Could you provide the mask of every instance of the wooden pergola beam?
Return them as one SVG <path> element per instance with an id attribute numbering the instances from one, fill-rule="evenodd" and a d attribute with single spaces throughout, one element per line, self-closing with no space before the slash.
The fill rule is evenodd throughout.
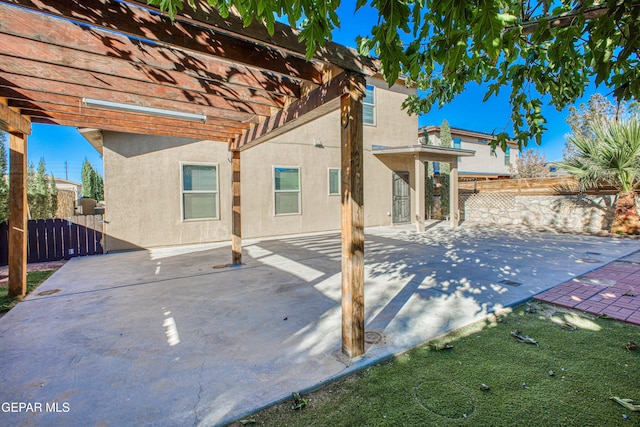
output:
<path id="1" fill-rule="evenodd" d="M 61 65 L 72 65 L 76 68 L 93 69 L 103 72 L 107 69 L 117 70 L 124 77 L 131 77 L 131 73 L 141 72 L 155 76 L 160 80 L 173 80 L 176 72 L 183 75 L 214 82 L 250 87 L 257 90 L 261 89 L 277 95 L 298 98 L 300 94 L 299 81 L 262 70 L 258 70 L 202 54 L 168 47 L 154 43 L 148 43 L 109 31 L 93 28 L 89 29 L 66 20 L 11 6 L 0 2 L 0 14 L 3 18 L 0 33 L 5 35 L 0 40 L 0 51 L 8 55 L 39 59 L 48 52 L 52 56 L 44 59 L 54 62 L 58 60 Z M 41 48 L 43 43 L 49 46 L 46 52 L 42 52 Z"/>
<path id="2" fill-rule="evenodd" d="M 171 90 L 188 97 L 205 96 L 212 106 L 220 102 L 215 99 L 220 96 L 228 105 L 240 99 L 248 103 L 262 104 L 269 107 L 281 107 L 290 99 L 282 95 L 268 92 L 260 89 L 190 76 L 181 72 L 164 70 L 160 72 L 149 67 L 135 66 L 129 62 L 52 45 L 8 35 L 0 38 L 0 52 L 8 57 L 2 68 L 3 72 L 71 83 L 81 82 L 105 88 L 127 86 L 136 88 L 139 93 L 144 91 Z M 73 64 L 73 68 L 69 68 L 68 64 Z"/>
<path id="3" fill-rule="evenodd" d="M 112 92 L 111 99 L 118 99 L 124 94 L 159 99 L 165 109 L 178 110 L 180 105 L 192 103 L 208 108 L 213 108 L 235 112 L 239 110 L 256 115 L 265 116 L 269 115 L 271 111 L 271 106 L 246 101 L 242 98 L 223 97 L 218 94 L 193 91 L 178 87 L 97 74 L 82 70 L 70 69 L 65 73 L 65 67 L 14 58 L 4 64 L 0 73 L 0 79 L 19 85 L 37 87 L 46 84 L 64 84 L 80 97 L 94 98 L 86 93 L 97 93 L 101 91 Z M 246 96 L 251 97 L 250 92 Z"/>
<path id="4" fill-rule="evenodd" d="M 222 143 L 226 141 L 231 137 L 229 133 L 213 131 L 206 133 L 199 131 L 191 131 L 181 128 L 176 122 L 176 126 L 172 127 L 154 125 L 152 121 L 147 120 L 148 124 L 138 123 L 133 124 L 116 120 L 103 119 L 99 117 L 95 118 L 80 119 L 73 115 L 69 115 L 61 116 L 57 114 L 50 114 L 50 117 L 32 117 L 34 123 L 76 127 L 81 128 L 95 127 L 103 130 L 115 132 L 121 132 L 145 135 L 151 135 L 193 139 L 219 141 Z"/>
<path id="5" fill-rule="evenodd" d="M 3 0 L 9 3 L 94 26 L 116 31 L 140 38 L 223 58 L 254 67 L 319 83 L 322 83 L 322 65 L 307 61 L 303 58 L 287 54 L 280 50 L 242 40 L 240 37 L 233 37 L 214 31 L 202 26 L 186 22 L 172 22 L 167 16 L 151 13 L 145 9 L 122 2 L 114 2 L 107 0 L 82 0 L 81 7 L 67 0 Z"/>
<path id="6" fill-rule="evenodd" d="M 60 105 L 20 100 L 14 101 L 9 99 L 9 105 L 18 108 L 25 114 L 31 117 L 32 121 L 36 121 L 36 118 L 58 120 L 62 121 L 71 118 L 79 122 L 85 122 L 97 117 L 104 122 L 120 122 L 121 126 L 144 127 L 155 127 L 168 130 L 178 128 L 190 133 L 198 133 L 205 136 L 210 133 L 228 134 L 226 138 L 230 138 L 240 133 L 247 127 L 242 123 L 212 119 L 208 119 L 206 123 L 176 119 L 165 117 L 156 117 L 151 124 L 147 115 L 84 107 L 76 105 Z"/>
<path id="7" fill-rule="evenodd" d="M 259 115 L 256 111 L 267 113 L 264 109 L 258 106 L 238 103 L 243 109 L 230 109 L 210 106 L 206 104 L 207 99 L 203 97 L 188 102 L 186 97 L 184 101 L 166 100 L 160 96 L 144 95 L 137 93 L 127 92 L 123 86 L 118 91 L 94 87 L 87 85 L 62 82 L 0 72 L 0 87 L 10 89 L 2 92 L 14 91 L 13 97 L 18 98 L 18 94 L 25 93 L 29 91 L 38 93 L 63 95 L 76 97 L 80 102 L 82 98 L 88 98 L 147 107 L 166 109 L 188 113 L 199 114 L 235 121 L 249 121 Z M 37 95 L 32 99 L 39 99 Z M 79 102 L 78 107 L 83 106 Z"/>
<path id="8" fill-rule="evenodd" d="M 364 354 L 364 216 L 363 165 L 364 161 L 362 103 L 365 91 L 365 81 L 363 75 L 347 74 L 347 92 L 341 96 L 340 107 L 341 123 L 341 210 L 342 262 L 342 351 L 349 357 L 356 357 Z"/>
<path id="9" fill-rule="evenodd" d="M 5 99 L 4 102 L 0 102 L 0 130 L 8 132 L 12 134 L 18 134 L 27 135 L 31 134 L 31 124 L 28 118 L 24 117 L 18 112 L 8 107 Z"/>
<path id="10" fill-rule="evenodd" d="M 227 18 L 223 18 L 218 11 L 203 1 L 198 1 L 191 7 L 186 7 L 177 13 L 174 19 L 187 22 L 195 22 L 200 25 L 204 24 L 211 28 L 226 34 L 241 34 L 245 37 L 278 49 L 298 54 L 302 57 L 306 56 L 306 45 L 299 41 L 300 31 L 287 25 L 278 22 L 274 22 L 274 32 L 270 35 L 265 26 L 254 21 L 249 26 L 245 26 L 241 17 L 235 15 L 233 9 Z M 380 69 L 379 61 L 373 58 L 361 56 L 354 49 L 328 41 L 324 46 L 318 46 L 314 54 L 314 58 L 333 64 L 343 69 L 362 73 L 366 75 L 376 75 Z M 159 12 L 159 8 L 147 4 L 146 0 L 128 0 L 146 8 Z"/>
<path id="11" fill-rule="evenodd" d="M 269 117 L 254 127 L 244 132 L 237 140 L 234 149 L 245 150 L 283 133 L 287 132 L 333 110 L 339 109 L 339 100 L 346 90 L 347 84 L 346 73 L 342 73 L 320 86 L 287 107 Z"/>

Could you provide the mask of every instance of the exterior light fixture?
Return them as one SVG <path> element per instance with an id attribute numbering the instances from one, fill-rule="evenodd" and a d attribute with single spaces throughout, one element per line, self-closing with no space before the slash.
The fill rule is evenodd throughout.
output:
<path id="1" fill-rule="evenodd" d="M 114 102 L 87 98 L 82 98 L 82 104 L 89 107 L 101 107 L 111 109 L 152 115 L 162 117 L 168 117 L 172 118 L 196 121 L 206 123 L 207 115 L 199 114 L 195 114 L 149 107 Z"/>

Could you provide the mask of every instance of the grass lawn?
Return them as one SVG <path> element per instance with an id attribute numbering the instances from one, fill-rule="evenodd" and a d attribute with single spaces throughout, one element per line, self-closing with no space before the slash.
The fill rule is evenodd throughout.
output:
<path id="1" fill-rule="evenodd" d="M 36 288 L 50 276 L 56 270 L 44 270 L 40 271 L 27 272 L 27 295 Z M 0 313 L 6 312 L 15 306 L 19 302 L 19 298 L 15 297 L 7 297 L 8 290 L 8 286 L 0 286 Z"/>
<path id="2" fill-rule="evenodd" d="M 434 342 L 335 382 L 313 393 L 301 396 L 309 401 L 302 410 L 291 410 L 291 400 L 244 418 L 255 420 L 255 425 L 276 426 L 595 426 L 640 425 L 640 412 L 633 412 L 610 399 L 615 396 L 640 402 L 640 351 L 624 348 L 630 340 L 640 344 L 640 328 L 608 319 L 599 318 L 542 304 L 516 306 L 511 313 L 473 325 Z M 517 331 L 534 339 L 539 345 L 519 342 L 510 332 Z M 442 349 L 448 343 L 454 348 Z"/>

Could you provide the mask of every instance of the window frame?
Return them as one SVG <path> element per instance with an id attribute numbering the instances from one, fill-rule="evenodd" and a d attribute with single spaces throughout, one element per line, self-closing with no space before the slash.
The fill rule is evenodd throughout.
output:
<path id="1" fill-rule="evenodd" d="M 220 197 L 219 174 L 219 163 L 193 162 L 180 162 L 180 194 L 181 216 L 181 221 L 184 222 L 203 221 L 220 220 Z M 213 191 L 209 190 L 205 191 L 193 190 L 185 190 L 184 185 L 184 170 L 185 166 L 205 166 L 214 167 L 216 180 L 215 185 L 216 189 Z M 214 217 L 196 218 L 185 218 L 185 212 L 184 195 L 187 194 L 208 194 L 212 193 L 215 194 L 215 202 L 216 206 L 215 210 Z"/>
<path id="2" fill-rule="evenodd" d="M 504 162 L 505 166 L 507 166 L 511 164 L 511 159 L 510 161 L 511 155 L 511 148 L 508 144 L 505 151 L 505 157 Z"/>
<path id="3" fill-rule="evenodd" d="M 274 217 L 298 215 L 302 215 L 302 205 L 301 194 L 302 190 L 301 177 L 301 166 L 295 166 L 273 165 L 272 168 L 273 201 L 273 213 Z M 276 190 L 276 183 L 275 179 L 276 173 L 276 169 L 297 169 L 298 173 L 298 190 Z M 278 202 L 276 197 L 277 193 L 294 193 L 294 192 L 298 193 L 298 211 L 290 213 L 277 213 L 276 203 Z"/>
<path id="4" fill-rule="evenodd" d="M 371 126 L 377 126 L 377 111 L 376 107 L 377 93 L 377 87 L 370 84 L 365 84 L 365 93 L 362 99 L 363 111 L 363 117 L 362 121 L 364 125 Z M 370 106 L 372 109 L 372 123 L 366 122 L 364 116 L 364 110 L 365 106 Z M 371 88 L 373 93 L 372 94 L 373 102 L 369 103 L 365 102 L 366 96 L 366 89 Z"/>
<path id="5" fill-rule="evenodd" d="M 339 168 L 333 167 L 329 167 L 328 170 L 328 195 L 331 196 L 340 196 L 341 194 L 341 169 Z M 331 171 L 335 171 L 333 170 L 337 171 L 338 177 L 338 190 L 336 193 L 332 193 L 331 190 Z"/>
<path id="6" fill-rule="evenodd" d="M 454 137 L 456 138 L 452 138 L 453 146 L 453 148 L 457 149 L 461 149 L 462 147 L 462 139 L 459 137 Z"/>

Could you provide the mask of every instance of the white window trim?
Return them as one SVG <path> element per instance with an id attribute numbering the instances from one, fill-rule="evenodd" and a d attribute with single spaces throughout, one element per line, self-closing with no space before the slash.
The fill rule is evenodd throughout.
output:
<path id="1" fill-rule="evenodd" d="M 180 208 L 181 222 L 209 221 L 216 220 L 220 220 L 220 199 L 219 172 L 220 168 L 218 163 L 188 162 L 180 162 Z M 215 217 L 207 218 L 197 218 L 187 219 L 185 218 L 184 203 L 184 193 L 185 195 L 184 184 L 184 166 L 214 166 L 216 169 L 216 191 L 195 191 L 191 190 L 185 192 L 189 194 L 200 193 L 215 193 L 216 197 L 216 208 Z"/>
<path id="2" fill-rule="evenodd" d="M 301 178 L 301 169 L 300 165 L 296 166 L 272 165 L 272 169 L 273 207 L 273 216 L 278 217 L 300 215 L 302 214 L 302 204 L 301 195 L 302 191 Z M 294 169 L 298 169 L 298 190 L 275 190 L 275 168 Z M 295 193 L 296 191 L 299 195 L 298 200 L 298 213 L 286 213 L 276 214 L 276 193 Z"/>
<path id="3" fill-rule="evenodd" d="M 376 109 L 377 101 L 377 87 L 374 85 L 370 84 L 366 84 L 365 87 L 365 91 L 367 86 L 373 88 L 373 103 L 366 103 L 364 100 L 365 98 L 363 97 L 363 110 L 365 105 L 371 105 L 373 109 L 373 123 L 366 123 L 363 117 L 363 125 L 368 126 L 376 126 L 377 124 L 377 107 Z"/>
<path id="4" fill-rule="evenodd" d="M 331 196 L 340 196 L 341 194 L 341 169 L 339 168 L 334 167 L 330 167 L 329 166 L 327 175 L 328 191 L 328 195 Z M 337 170 L 338 172 L 338 192 L 336 193 L 332 193 L 331 190 L 331 171 L 333 170 Z"/>

